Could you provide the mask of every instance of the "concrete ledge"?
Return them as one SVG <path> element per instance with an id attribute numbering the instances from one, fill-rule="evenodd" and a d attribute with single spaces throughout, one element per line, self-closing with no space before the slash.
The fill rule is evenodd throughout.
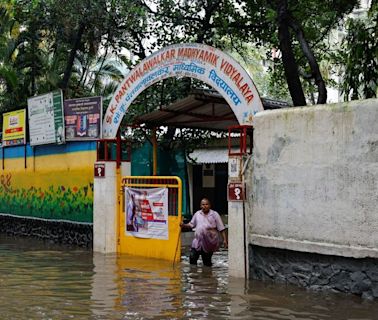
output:
<path id="1" fill-rule="evenodd" d="M 355 258 L 378 258 L 378 249 L 344 245 L 333 244 L 317 242 L 312 242 L 303 240 L 301 241 L 293 239 L 285 239 L 280 237 L 266 236 L 262 235 L 252 234 L 249 238 L 252 245 L 255 245 L 264 247 L 277 248 L 291 250 L 295 251 L 316 253 L 326 255 L 331 255 L 348 257 Z"/>
<path id="2" fill-rule="evenodd" d="M 266 280 L 296 285 L 318 291 L 323 291 L 328 290 L 332 291 L 356 294 L 368 299 L 378 298 L 378 270 L 377 259 L 367 258 L 359 259 L 328 255 L 324 255 L 313 253 L 309 253 L 273 248 L 269 248 L 249 245 L 249 256 L 250 274 L 253 279 Z"/>
<path id="3" fill-rule="evenodd" d="M 31 218 L 14 216 L 14 215 L 0 215 L 0 232 L 9 235 L 21 237 L 32 237 L 37 239 L 50 241 L 54 243 L 71 245 L 92 248 L 93 238 L 93 228 L 91 223 L 78 223 L 66 221 L 57 221 L 59 220 L 52 221 L 45 219 Z"/>

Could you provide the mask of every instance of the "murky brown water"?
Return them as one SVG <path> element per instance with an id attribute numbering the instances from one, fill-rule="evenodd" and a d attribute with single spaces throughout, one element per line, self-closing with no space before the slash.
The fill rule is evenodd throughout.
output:
<path id="1" fill-rule="evenodd" d="M 196 267 L 190 266 L 186 258 L 177 266 L 165 262 L 125 256 L 94 254 L 89 251 L 49 245 L 28 239 L 13 239 L 0 236 L 0 319 L 239 319 L 362 319 L 378 319 L 378 302 L 366 301 L 354 296 L 341 294 L 309 292 L 298 288 L 255 281 L 245 282 L 241 280 L 229 278 L 227 272 L 227 252 L 220 252 L 214 256 L 214 268 Z"/>

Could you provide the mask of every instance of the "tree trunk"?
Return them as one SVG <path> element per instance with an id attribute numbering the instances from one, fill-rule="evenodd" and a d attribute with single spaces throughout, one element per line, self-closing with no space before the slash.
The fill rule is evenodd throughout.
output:
<path id="1" fill-rule="evenodd" d="M 327 92 L 325 84 L 320 71 L 319 66 L 314 55 L 305 38 L 303 31 L 299 25 L 293 20 L 295 19 L 290 19 L 290 25 L 296 34 L 296 36 L 301 46 L 303 52 L 310 66 L 312 74 L 318 89 L 318 95 L 317 104 L 322 104 L 326 103 L 327 97 Z"/>
<path id="2" fill-rule="evenodd" d="M 31 47 L 33 59 L 31 61 L 31 96 L 34 96 L 36 92 L 36 73 L 37 75 L 36 68 L 37 58 L 35 55 L 37 54 L 36 43 L 34 34 L 37 34 L 33 27 L 31 34 L 30 32 L 31 40 Z"/>
<path id="3" fill-rule="evenodd" d="M 295 106 L 302 106 L 306 105 L 306 102 L 302 87 L 299 76 L 299 74 L 292 47 L 291 36 L 289 30 L 289 18 L 287 4 L 287 0 L 282 0 L 278 2 L 276 9 L 277 10 L 278 22 L 278 32 L 279 36 L 280 48 L 282 54 L 282 58 L 285 74 L 286 79 L 288 84 L 289 91 Z"/>
<path id="4" fill-rule="evenodd" d="M 66 91 L 71 75 L 75 57 L 80 45 L 83 33 L 84 33 L 85 27 L 85 23 L 81 22 L 75 38 L 73 46 L 70 52 L 69 59 L 68 59 L 66 67 L 63 78 L 61 82 L 60 87 L 63 91 Z"/>

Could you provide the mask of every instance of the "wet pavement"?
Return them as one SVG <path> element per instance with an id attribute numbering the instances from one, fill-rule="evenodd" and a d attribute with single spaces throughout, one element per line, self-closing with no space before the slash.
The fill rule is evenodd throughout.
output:
<path id="1" fill-rule="evenodd" d="M 0 319 L 331 319 L 335 320 L 354 319 L 378 319 L 378 301 L 368 301 L 356 296 L 334 293 L 315 292 L 291 286 L 230 278 L 227 269 L 227 251 L 217 252 L 213 258 L 214 266 L 210 268 L 201 266 L 190 266 L 185 251 L 181 263 L 175 265 L 162 261 L 122 255 L 113 255 L 94 254 L 88 250 L 59 246 L 29 239 L 15 239 L 0 235 Z"/>

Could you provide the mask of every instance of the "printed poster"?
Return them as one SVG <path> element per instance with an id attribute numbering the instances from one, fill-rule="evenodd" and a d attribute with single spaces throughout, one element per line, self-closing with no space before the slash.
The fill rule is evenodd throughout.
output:
<path id="1" fill-rule="evenodd" d="M 42 95 L 33 97 L 28 99 L 28 116 L 29 122 L 30 144 L 32 146 L 53 143 L 61 144 L 65 143 L 65 136 L 63 120 L 63 97 L 61 89 Z"/>
<path id="2" fill-rule="evenodd" d="M 25 124 L 26 116 L 26 109 L 21 109 L 23 110 L 19 110 L 6 113 L 3 114 L 3 130 L 2 134 L 3 142 L 3 146 L 9 146 L 22 145 L 26 144 L 26 122 Z"/>
<path id="3" fill-rule="evenodd" d="M 159 188 L 141 189 L 125 187 L 126 229 L 126 235 L 129 235 L 141 238 L 168 239 L 168 188 Z"/>
<path id="4" fill-rule="evenodd" d="M 90 140 L 101 139 L 102 123 L 102 97 L 86 97 L 88 98 L 69 99 L 64 101 L 64 116 L 65 124 L 66 140 Z"/>

